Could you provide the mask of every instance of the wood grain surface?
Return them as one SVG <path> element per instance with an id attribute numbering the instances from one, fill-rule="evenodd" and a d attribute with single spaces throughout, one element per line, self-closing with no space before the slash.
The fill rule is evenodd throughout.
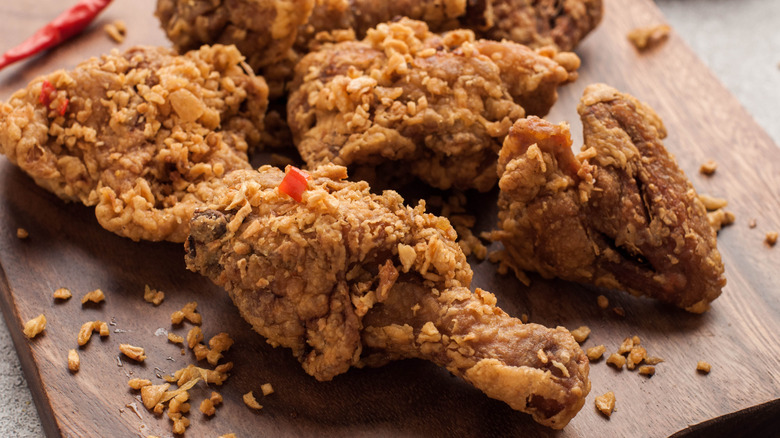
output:
<path id="1" fill-rule="evenodd" d="M 287 350 L 271 348 L 241 320 L 226 294 L 207 280 L 185 270 L 181 245 L 136 243 L 102 230 L 90 208 L 64 202 L 38 187 L 5 159 L 0 159 L 0 301 L 45 430 L 48 436 L 171 436 L 171 421 L 147 412 L 125 382 L 134 376 L 160 382 L 158 377 L 195 362 L 193 355 L 166 341 L 165 330 L 185 336 L 191 325 L 171 327 L 169 315 L 189 301 L 198 300 L 206 338 L 225 330 L 237 341 L 225 357 L 236 365 L 224 386 L 191 390 L 193 410 L 187 436 L 215 436 L 233 431 L 239 436 L 515 436 L 540 437 L 712 435 L 725 430 L 748 430 L 751 424 L 767 424 L 777 430 L 775 419 L 780 405 L 780 247 L 772 248 L 762 242 L 767 231 L 780 231 L 780 150 L 674 33 L 663 46 L 639 55 L 624 37 L 633 27 L 664 22 L 660 13 L 650 0 L 606 0 L 606 17 L 599 29 L 577 50 L 583 61 L 579 80 L 561 89 L 560 98 L 549 117 L 552 121 L 570 120 L 576 143 L 582 140 L 575 106 L 586 84 L 602 81 L 648 102 L 662 117 L 670 134 L 665 143 L 700 192 L 727 198 L 737 221 L 718 235 L 729 284 L 705 315 L 694 315 L 646 300 L 533 276 L 530 288 L 510 277 L 497 275 L 493 263 L 474 261 L 475 285 L 497 293 L 500 306 L 513 315 L 528 314 L 532 322 L 569 327 L 589 326 L 593 332 L 583 347 L 604 344 L 613 353 L 626 336 L 639 335 L 649 354 L 665 358 L 652 378 L 607 366 L 603 359 L 591 365 L 592 390 L 582 410 L 564 431 L 552 432 L 427 362 L 412 360 L 397 362 L 378 369 L 354 369 L 324 384 L 308 376 Z M 119 49 L 136 44 L 168 44 L 153 17 L 154 0 L 117 0 L 85 34 L 56 50 L 0 72 L 0 98 L 6 98 L 36 76 L 58 68 L 70 68 L 82 60 L 117 47 L 102 31 L 102 26 L 118 18 L 127 22 L 128 38 Z M 32 9 L 29 2 L 3 2 L 0 13 L 5 19 L 0 32 L 0 51 L 8 50 L 63 9 L 66 2 L 39 0 Z M 67 351 L 76 346 L 76 336 L 83 321 L 98 320 L 116 322 L 108 339 L 95 338 L 80 350 L 81 370 L 75 375 L 67 370 Z M 489 229 L 495 224 L 495 193 L 470 196 L 469 208 L 479 212 L 478 230 Z M 265 408 L 255 413 L 244 406 L 240 396 L 269 381 L 277 392 L 258 400 Z M 119 342 L 145 346 L 149 358 L 141 365 L 117 359 Z M 45 333 L 31 342 L 23 337 L 22 323 L 42 312 L 49 321 Z M 617 395 L 617 410 L 609 420 L 595 411 L 593 398 L 611 390 Z M 214 389 L 226 400 L 213 418 L 205 418 L 196 407 Z M 145 284 L 166 292 L 164 303 L 157 308 L 142 300 Z M 80 296 L 98 287 L 108 296 L 103 304 L 81 306 Z M 624 318 L 595 305 L 599 293 L 625 310 Z M 75 296 L 67 302 L 54 302 L 51 292 L 60 287 L 69 287 Z M 715 175 L 706 178 L 697 171 L 708 158 L 720 164 Z M 699 359 L 712 363 L 712 372 L 705 376 L 695 371 Z M 15 236 L 18 226 L 27 229 L 31 237 L 22 241 Z"/>

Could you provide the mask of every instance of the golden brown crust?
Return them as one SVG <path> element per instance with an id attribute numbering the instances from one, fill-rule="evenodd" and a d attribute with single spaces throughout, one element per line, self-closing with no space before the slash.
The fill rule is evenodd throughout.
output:
<path id="1" fill-rule="evenodd" d="M 520 119 L 512 129 L 500 154 L 501 189 L 499 221 L 501 230 L 493 236 L 502 241 L 514 263 L 521 269 L 536 271 L 547 277 L 554 277 L 628 291 L 637 295 L 646 295 L 697 313 L 705 311 L 725 286 L 724 270 L 713 230 L 708 221 L 705 208 L 690 183 L 661 142 L 666 133 L 660 118 L 646 105 L 605 85 L 600 84 L 587 87 L 578 109 L 583 122 L 585 143 L 578 157 L 573 156 L 567 124 L 555 125 L 537 118 Z"/>
<path id="2" fill-rule="evenodd" d="M 186 266 L 226 288 L 245 319 L 272 344 L 291 348 L 307 372 L 320 380 L 328 380 L 354 366 L 381 365 L 392 359 L 415 357 L 431 360 L 516 409 L 531 413 L 538 422 L 557 428 L 563 427 L 579 410 L 590 388 L 587 358 L 568 331 L 519 322 L 499 309 L 492 293 L 468 291 L 472 272 L 455 240 L 456 234 L 446 219 L 425 213 L 424 204 L 408 208 L 397 193 L 371 194 L 366 182 L 346 182 L 346 168 L 328 165 L 315 170 L 300 203 L 276 189 L 285 174 L 266 165 L 257 172 L 237 170 L 224 179 L 231 188 L 207 210 L 195 212 L 187 245 Z M 539 349 L 548 360 L 541 362 Z"/>
<path id="3" fill-rule="evenodd" d="M 15 93 L 6 104 L 0 105 L 0 151 L 42 186 L 64 199 L 96 207 L 96 215 L 103 228 L 133 239 L 183 241 L 187 234 L 189 217 L 220 186 L 215 180 L 231 170 L 250 168 L 246 155 L 248 146 L 258 144 L 262 130 L 268 90 L 263 79 L 246 73 L 241 66 L 242 56 L 233 46 L 204 47 L 180 57 L 164 48 L 141 47 L 88 60 L 69 72 L 61 71 L 36 79 L 26 88 Z M 42 98 L 43 83 L 50 84 L 57 90 Z M 42 103 L 47 97 L 52 102 L 47 106 Z"/>
<path id="4" fill-rule="evenodd" d="M 557 98 L 557 86 L 574 79 L 579 61 L 573 53 L 567 58 L 550 49 L 535 51 L 514 43 L 475 40 L 472 31 L 455 31 L 440 35 L 431 33 L 423 22 L 404 19 L 399 22 L 379 25 L 362 41 L 347 41 L 325 46 L 303 58 L 296 68 L 296 76 L 288 105 L 288 122 L 301 155 L 311 168 L 327 162 L 348 166 L 373 167 L 385 162 L 398 161 L 406 164 L 395 168 L 416 176 L 434 187 L 487 190 L 494 187 L 496 154 L 513 121 L 527 113 L 544 115 Z M 553 59 L 559 58 L 565 67 Z"/>

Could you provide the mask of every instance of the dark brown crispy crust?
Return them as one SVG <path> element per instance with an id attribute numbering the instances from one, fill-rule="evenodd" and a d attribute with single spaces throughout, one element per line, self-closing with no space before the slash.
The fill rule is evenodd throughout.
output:
<path id="1" fill-rule="evenodd" d="M 709 309 L 709 303 L 719 296 L 726 281 L 714 231 L 708 222 L 706 212 L 692 185 L 660 141 L 667 134 L 660 119 L 651 109 L 634 98 L 605 85 L 598 84 L 587 87 L 578 109 L 584 126 L 584 145 L 578 158 L 572 154 L 568 126 L 551 124 L 538 118 L 521 119 L 513 127 L 500 153 L 499 166 L 501 192 L 499 222 L 501 229 L 494 237 L 503 242 L 510 259 L 519 269 L 539 272 L 546 277 L 554 277 L 628 291 L 637 295 L 645 295 L 699 313 Z"/>
<path id="2" fill-rule="evenodd" d="M 192 212 L 220 188 L 219 178 L 230 170 L 251 168 L 247 159 L 247 147 L 259 144 L 267 103 L 268 89 L 263 79 L 246 72 L 240 64 L 243 58 L 233 46 L 206 46 L 181 56 L 168 49 L 136 46 L 122 54 L 117 52 L 83 62 L 72 71 L 59 71 L 34 80 L 28 87 L 15 93 L 8 102 L 0 105 L 0 151 L 42 186 L 64 199 L 95 207 L 98 220 L 104 228 L 131 239 L 185 241 Z M 48 106 L 43 105 L 41 95 L 45 80 L 56 89 Z"/>
<path id="3" fill-rule="evenodd" d="M 527 113 L 544 115 L 557 98 L 557 86 L 574 79 L 580 59 L 570 53 L 560 54 L 552 50 L 535 51 L 516 43 L 475 40 L 472 31 L 455 31 L 440 35 L 429 32 L 426 23 L 404 19 L 398 22 L 380 25 L 360 41 L 347 41 L 325 46 L 303 58 L 296 68 L 296 75 L 288 105 L 288 121 L 301 156 L 311 168 L 327 162 L 348 166 L 373 167 L 385 162 L 398 161 L 405 164 L 395 169 L 416 176 L 434 187 L 488 190 L 496 183 L 495 163 L 498 150 L 513 121 Z"/>
<path id="4" fill-rule="evenodd" d="M 252 67 L 268 80 L 274 97 L 283 95 L 285 82 L 291 78 L 293 67 L 299 58 L 318 45 L 318 36 L 325 32 L 352 30 L 358 38 L 364 37 L 367 31 L 380 23 L 404 17 L 426 22 L 435 33 L 462 28 L 472 29 L 479 37 L 498 40 L 505 39 L 536 48 L 553 45 L 562 51 L 572 51 L 582 39 L 599 24 L 603 14 L 603 0 L 316 0 L 190 0 L 158 0 L 156 14 L 160 21 L 163 29 L 179 51 L 194 49 L 203 44 L 221 43 L 237 45 Z"/>
<path id="5" fill-rule="evenodd" d="M 210 209 L 195 213 L 186 247 L 186 267 L 207 276 L 227 290 L 244 318 L 272 344 L 291 348 L 307 373 L 326 381 L 354 366 L 379 365 L 395 359 L 414 357 L 431 360 L 468 381 L 492 397 L 503 400 L 516 409 L 532 414 L 539 423 L 560 429 L 579 411 L 589 390 L 587 358 L 567 330 L 523 323 L 497 308 L 494 295 L 483 291 L 469 292 L 472 272 L 455 240 L 456 234 L 446 219 L 425 213 L 423 204 L 409 208 L 395 191 L 374 196 L 365 182 L 346 182 L 346 168 L 330 165 L 316 169 L 300 204 L 276 189 L 285 174 L 267 166 L 255 171 L 236 171 L 224 178 L 229 187 Z"/>

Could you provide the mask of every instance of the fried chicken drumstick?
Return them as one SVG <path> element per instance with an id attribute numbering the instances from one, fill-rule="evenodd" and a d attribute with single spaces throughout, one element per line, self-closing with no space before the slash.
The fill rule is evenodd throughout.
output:
<path id="1" fill-rule="evenodd" d="M 369 0 L 158 0 L 156 12 L 163 29 L 178 51 L 196 49 L 203 44 L 235 44 L 247 58 L 250 65 L 269 80 L 272 96 L 282 96 L 284 82 L 291 77 L 293 67 L 299 58 L 318 45 L 317 34 L 350 29 L 360 39 L 375 25 L 401 17 L 425 21 L 436 32 L 465 28 L 472 29 L 482 38 L 499 40 L 505 39 L 537 48 L 552 45 L 563 51 L 571 51 L 600 21 L 603 14 L 602 0 L 401 0 L 394 1 Z"/>
<path id="2" fill-rule="evenodd" d="M 645 295 L 697 313 L 706 311 L 725 285 L 724 268 L 717 248 L 716 235 L 707 218 L 706 210 L 691 184 L 660 140 L 667 135 L 662 122 L 652 109 L 630 96 L 605 85 L 599 84 L 587 87 L 578 109 L 584 128 L 584 145 L 578 157 L 573 156 L 568 124 L 555 125 L 534 117 L 517 121 L 506 140 L 500 154 L 499 230 L 493 237 L 503 242 L 511 263 L 521 270 L 535 271 L 546 277 L 555 277 Z"/>
<path id="3" fill-rule="evenodd" d="M 494 187 L 497 177 L 495 169 L 498 150 L 512 123 L 527 114 L 545 115 L 557 98 L 557 87 L 575 78 L 579 60 L 574 54 L 545 50 L 535 51 L 516 43 L 476 40 L 472 31 L 453 31 L 442 35 L 431 33 L 424 22 L 404 19 L 396 23 L 380 24 L 363 40 L 326 45 L 304 57 L 296 67 L 296 74 L 288 104 L 288 122 L 298 149 L 308 166 L 314 167 L 328 162 L 365 169 L 395 161 L 395 173 L 411 174 L 440 189 L 450 188 L 488 190 Z"/>
<path id="4" fill-rule="evenodd" d="M 260 140 L 269 89 L 263 79 L 241 69 L 241 54 L 232 46 L 205 46 L 180 57 L 166 48 L 135 47 L 121 55 L 117 52 L 84 62 L 70 72 L 60 71 L 35 79 L 27 88 L 14 93 L 8 102 L 0 105 L 0 151 L 42 186 L 66 201 L 82 201 L 86 206 L 95 206 L 97 219 L 106 230 L 132 239 L 185 241 L 192 212 L 222 186 L 217 179 L 233 169 L 250 169 L 246 149 Z"/>
<path id="5" fill-rule="evenodd" d="M 396 192 L 372 195 L 366 182 L 346 182 L 346 168 L 329 164 L 315 170 L 299 203 L 277 188 L 286 174 L 268 165 L 256 171 L 234 171 L 224 179 L 229 188 L 209 209 L 196 212 L 191 222 L 191 233 L 185 245 L 187 268 L 204 275 L 227 290 L 243 316 L 271 345 L 288 347 L 301 362 L 305 371 L 319 380 L 329 380 L 353 366 L 375 366 L 400 358 L 422 358 L 436 363 L 493 397 L 532 415 L 540 423 L 560 429 L 579 411 L 589 390 L 587 358 L 567 330 L 522 323 L 495 306 L 495 297 L 486 291 L 469 292 L 472 272 L 455 240 L 456 234 L 446 219 L 425 213 L 423 204 L 411 209 Z"/>

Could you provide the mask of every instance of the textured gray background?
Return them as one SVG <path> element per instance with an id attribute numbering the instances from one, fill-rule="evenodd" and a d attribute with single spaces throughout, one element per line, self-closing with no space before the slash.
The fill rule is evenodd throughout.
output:
<path id="1" fill-rule="evenodd" d="M 656 0 L 669 22 L 771 136 L 776 143 L 780 144 L 780 32 L 777 28 L 780 17 L 780 1 L 774 0 Z M 42 437 L 40 423 L 5 323 L 0 321 L 0 437 Z"/>

